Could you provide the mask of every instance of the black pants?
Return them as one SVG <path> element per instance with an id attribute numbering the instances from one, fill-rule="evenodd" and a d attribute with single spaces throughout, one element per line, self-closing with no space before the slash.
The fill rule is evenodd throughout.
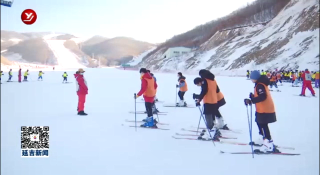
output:
<path id="1" fill-rule="evenodd" d="M 222 116 L 220 112 L 219 111 L 218 109 L 216 112 L 216 115 L 214 115 L 218 118 L 221 118 Z"/>
<path id="2" fill-rule="evenodd" d="M 184 100 L 184 96 L 185 92 L 180 91 L 179 90 L 178 95 L 180 99 L 180 100 Z"/>
<path id="3" fill-rule="evenodd" d="M 27 80 L 27 76 L 24 76 L 24 80 Z"/>
<path id="4" fill-rule="evenodd" d="M 64 77 L 63 81 L 67 81 L 67 77 Z"/>
<path id="5" fill-rule="evenodd" d="M 149 102 L 145 102 L 146 111 L 148 116 L 149 117 L 153 116 L 152 108 L 154 104 Z"/>
<path id="6" fill-rule="evenodd" d="M 263 136 L 265 138 L 269 140 L 271 140 L 271 137 L 269 128 L 267 123 L 265 124 L 257 123 L 259 130 L 259 134 Z"/>
<path id="7" fill-rule="evenodd" d="M 214 125 L 215 117 L 217 114 L 218 109 L 217 104 L 206 104 L 205 102 L 204 107 L 204 111 L 203 111 L 205 118 L 207 126 L 207 128 L 211 130 L 212 129 Z M 220 112 L 219 114 L 221 115 Z"/>

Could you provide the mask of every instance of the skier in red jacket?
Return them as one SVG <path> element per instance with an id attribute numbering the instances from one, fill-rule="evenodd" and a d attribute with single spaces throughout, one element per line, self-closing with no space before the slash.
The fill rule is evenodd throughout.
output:
<path id="1" fill-rule="evenodd" d="M 301 96 L 305 96 L 305 91 L 307 87 L 311 92 L 313 96 L 315 96 L 315 92 L 312 87 L 311 81 L 312 77 L 311 73 L 310 73 L 307 68 L 304 73 L 303 73 L 301 77 L 302 77 L 303 81 L 302 91 L 300 95 Z"/>
<path id="2" fill-rule="evenodd" d="M 145 101 L 145 107 L 147 112 L 147 116 L 146 123 L 140 126 L 142 127 L 152 127 L 157 128 L 156 123 L 153 117 L 152 107 L 154 106 L 154 101 L 156 93 L 157 85 L 156 81 L 154 79 L 149 73 L 146 68 L 142 68 L 140 69 L 141 79 L 141 88 L 139 92 L 137 93 L 135 98 L 137 98 L 142 95 Z"/>
<path id="3" fill-rule="evenodd" d="M 87 83 L 83 75 L 85 71 L 81 68 L 80 68 L 74 76 L 75 76 L 77 83 L 76 82 L 77 88 L 78 102 L 78 106 L 77 111 L 78 109 L 78 115 L 86 115 L 88 114 L 84 113 L 84 105 L 86 98 L 87 93 L 88 95 L 88 90 Z"/>

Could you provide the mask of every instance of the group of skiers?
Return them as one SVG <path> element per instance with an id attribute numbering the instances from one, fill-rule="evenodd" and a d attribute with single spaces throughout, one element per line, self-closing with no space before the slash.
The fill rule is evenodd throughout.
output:
<path id="1" fill-rule="evenodd" d="M 7 82 L 12 82 L 13 73 L 11 68 L 8 73 L 8 78 Z M 23 75 L 23 81 L 28 81 L 29 70 L 26 70 Z M 21 83 L 22 81 L 22 69 L 20 68 L 18 72 L 18 82 Z M 38 75 L 38 79 L 36 80 L 41 81 L 43 80 L 43 76 L 44 72 L 43 71 L 39 71 Z M 68 75 L 65 71 L 62 76 L 63 78 L 63 82 L 61 83 L 67 83 L 67 79 Z M 1 72 L 1 76 L 4 75 L 2 70 Z M 1 81 L 1 77 L 0 79 Z"/>
<path id="2" fill-rule="evenodd" d="M 320 76 L 319 75 L 319 71 L 311 72 L 307 69 L 303 70 L 305 71 L 297 71 L 299 70 L 293 71 L 263 71 L 262 69 L 261 73 L 259 70 L 260 75 L 265 75 L 271 80 L 270 87 L 271 89 L 273 85 L 274 86 L 278 89 L 277 83 L 280 82 L 282 86 L 283 81 L 291 82 L 292 83 L 292 87 L 298 87 L 298 83 L 302 80 L 302 90 L 300 94 L 301 96 L 305 96 L 305 90 L 308 88 L 311 92 L 312 95 L 315 96 L 315 91 L 313 90 L 312 83 L 313 81 L 315 84 L 315 88 L 319 88 L 319 80 Z M 251 71 L 251 73 L 248 69 L 246 75 L 249 80 L 250 74 L 254 71 Z"/>
<path id="3" fill-rule="evenodd" d="M 262 145 L 258 151 L 265 152 L 280 152 L 276 148 L 273 143 L 268 125 L 270 123 L 276 122 L 276 117 L 274 104 L 268 87 L 271 83 L 270 79 L 265 75 L 261 75 L 260 71 L 252 71 L 249 77 L 255 85 L 254 92 L 249 94 L 249 98 L 244 99 L 245 105 L 255 104 L 256 108 L 256 121 L 259 131 L 259 138 L 253 143 Z M 194 84 L 201 87 L 201 94 L 193 94 L 193 98 L 195 99 L 196 106 L 200 108 L 200 102 L 203 102 L 203 112 L 206 124 L 210 135 L 214 141 L 219 141 L 219 136 L 221 136 L 219 129 L 230 129 L 224 124 L 224 120 L 219 110 L 220 107 L 226 104 L 224 97 L 213 74 L 207 70 L 203 69 L 198 72 L 200 77 L 194 78 Z M 156 127 L 156 121 L 153 117 L 152 109 L 155 103 L 155 97 L 158 86 L 154 77 L 146 68 L 142 68 L 139 70 L 141 77 L 141 88 L 134 98 L 136 99 L 141 96 L 143 96 L 147 113 L 147 119 L 143 120 L 146 122 L 141 127 Z M 181 100 L 177 103 L 177 107 L 183 107 L 187 105 L 184 100 L 184 94 L 188 89 L 185 76 L 184 77 L 180 71 L 178 74 L 178 85 L 176 86 L 179 90 L 178 95 Z M 216 118 L 218 122 L 214 122 Z M 201 134 L 198 139 L 201 139 Z"/>

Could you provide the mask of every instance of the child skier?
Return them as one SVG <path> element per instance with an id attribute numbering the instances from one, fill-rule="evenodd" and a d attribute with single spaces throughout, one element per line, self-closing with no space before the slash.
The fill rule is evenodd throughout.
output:
<path id="1" fill-rule="evenodd" d="M 279 93 L 279 91 L 276 81 L 277 78 L 275 73 L 273 73 L 270 78 L 270 91 L 273 91 L 272 88 L 274 85 L 277 90 Z"/>
<path id="2" fill-rule="evenodd" d="M 259 139 L 255 142 L 253 143 L 258 144 L 262 144 L 261 148 L 257 150 L 254 151 L 269 152 L 280 152 L 275 147 L 271 138 L 270 130 L 269 129 L 268 124 L 276 122 L 276 117 L 274 104 L 271 95 L 269 91 L 268 86 L 270 83 L 269 79 L 264 75 L 260 75 L 258 71 L 254 71 L 251 75 L 250 78 L 255 85 L 254 89 L 254 93 L 249 95 L 250 99 L 245 99 L 244 101 L 246 105 L 251 104 L 251 103 L 255 104 L 256 110 L 255 117 L 256 115 L 256 121 L 259 131 Z"/>
<path id="3" fill-rule="evenodd" d="M 217 84 L 217 88 L 219 92 L 217 94 L 217 105 L 218 103 L 216 114 L 217 115 L 213 116 L 213 121 L 215 121 L 215 117 L 217 119 L 217 123 L 213 125 L 216 127 L 216 128 L 225 130 L 229 130 L 229 129 L 225 123 L 224 125 L 224 120 L 220 112 L 219 113 L 219 108 L 224 105 L 226 104 L 226 102 L 224 98 L 224 96 L 221 92 L 218 85 Z M 199 74 L 202 79 L 213 77 L 215 76 L 209 71 L 204 69 L 203 69 L 199 71 Z"/>
<path id="4" fill-rule="evenodd" d="M 156 93 L 157 85 L 157 84 L 152 76 L 148 73 L 147 69 L 143 68 L 141 68 L 139 72 L 140 72 L 141 78 L 141 82 L 142 82 L 140 91 L 137 93 L 135 98 L 136 100 L 139 96 L 143 95 L 144 100 L 148 118 L 147 116 L 146 122 L 140 127 L 150 127 L 157 128 L 157 127 L 153 118 L 152 107 L 154 103 L 154 98 Z"/>
<path id="5" fill-rule="evenodd" d="M 65 71 L 62 76 L 63 78 L 63 82 L 62 83 L 64 83 L 64 82 L 67 83 L 67 79 L 68 75 Z"/>
<path id="6" fill-rule="evenodd" d="M 313 96 L 315 96 L 315 92 L 312 87 L 311 81 L 312 77 L 311 74 L 307 68 L 304 73 L 302 75 L 303 82 L 302 91 L 300 95 L 301 96 L 305 96 L 305 91 L 307 87 L 311 92 Z"/>
<path id="7" fill-rule="evenodd" d="M 0 82 L 1 80 L 2 75 L 4 75 L 2 70 L 0 76 Z M 2 82 L 1 83 L 2 85 Z"/>
<path id="8" fill-rule="evenodd" d="M 159 111 L 156 107 L 155 103 L 157 102 L 155 101 L 159 101 L 158 100 L 156 96 L 156 94 L 155 94 L 154 100 L 152 108 L 152 112 L 153 114 L 157 114 Z M 156 83 L 157 81 L 153 73 L 149 72 L 151 71 L 149 70 L 146 71 L 152 76 L 155 81 Z M 157 93 L 157 89 L 156 88 L 155 93 L 156 93 Z"/>
<path id="9" fill-rule="evenodd" d="M 27 76 L 30 74 L 28 73 L 29 71 L 28 69 L 24 74 L 24 80 L 22 81 L 28 81 L 27 78 Z"/>
<path id="10" fill-rule="evenodd" d="M 45 74 L 41 71 L 39 71 L 38 78 L 38 82 L 41 78 L 41 82 L 43 80 L 42 75 Z"/>
<path id="11" fill-rule="evenodd" d="M 186 77 L 183 76 L 181 72 L 178 72 L 178 83 L 180 84 L 176 85 L 176 88 L 180 88 L 178 94 L 180 101 L 180 102 L 176 104 L 179 107 L 186 107 L 187 105 L 187 104 L 184 100 L 184 96 L 186 92 L 188 89 L 188 87 L 186 81 L 185 82 Z"/>
<path id="12" fill-rule="evenodd" d="M 12 69 L 10 69 L 9 73 L 8 71 L 9 78 L 7 82 L 11 82 L 12 74 L 13 76 Z"/>
<path id="13" fill-rule="evenodd" d="M 212 138 L 215 141 L 219 141 L 219 137 L 218 139 L 220 133 L 219 129 L 215 128 L 214 127 L 214 123 L 215 117 L 217 113 L 218 107 L 218 99 L 217 95 L 220 91 L 215 80 L 215 76 L 212 74 L 207 76 L 203 79 L 199 77 L 198 77 L 194 79 L 194 84 L 198 86 L 201 86 L 201 91 L 200 95 L 198 95 L 194 94 L 194 99 L 196 99 L 196 106 L 200 106 L 200 103 L 203 99 L 203 113 L 205 117 L 205 122 Z M 201 139 L 201 136 L 198 138 Z"/>
<path id="14" fill-rule="evenodd" d="M 277 83 L 280 82 L 280 86 L 282 86 L 282 79 L 281 81 L 282 77 L 282 73 L 280 72 L 278 72 L 277 75 Z"/>
<path id="15" fill-rule="evenodd" d="M 315 88 L 319 88 L 319 71 L 317 71 L 315 77 Z"/>
<path id="16" fill-rule="evenodd" d="M 250 74 L 250 71 L 248 69 L 246 75 L 246 76 L 249 81 Z"/>

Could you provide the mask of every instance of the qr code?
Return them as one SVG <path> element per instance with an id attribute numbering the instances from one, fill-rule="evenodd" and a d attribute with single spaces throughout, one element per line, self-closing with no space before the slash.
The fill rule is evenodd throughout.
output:
<path id="1" fill-rule="evenodd" d="M 21 142 L 22 156 L 48 156 L 49 142 L 49 127 L 47 126 L 22 126 L 21 129 Z"/>

